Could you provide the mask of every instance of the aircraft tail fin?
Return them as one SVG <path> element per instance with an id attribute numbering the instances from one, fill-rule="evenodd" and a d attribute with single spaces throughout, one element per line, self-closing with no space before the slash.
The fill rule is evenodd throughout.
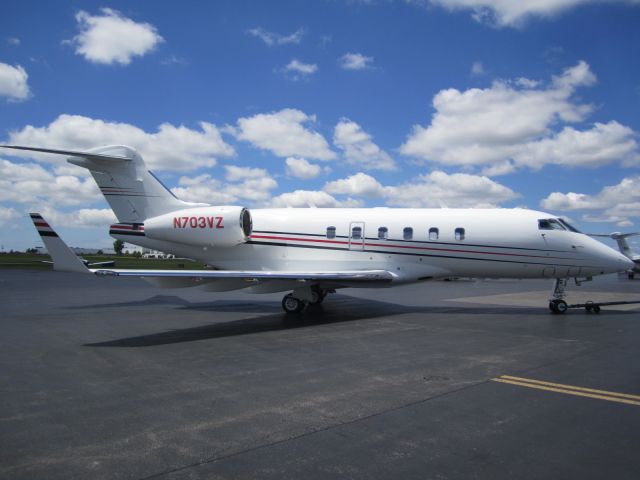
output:
<path id="1" fill-rule="evenodd" d="M 178 210 L 195 206 L 203 206 L 206 204 L 194 204 L 180 200 L 147 168 L 143 159 L 135 149 L 125 146 L 108 146 L 95 148 L 87 151 L 78 151 L 7 145 L 2 145 L 6 148 L 64 155 L 69 155 L 68 162 L 89 170 L 120 223 L 141 223 L 149 218 Z"/>
<path id="2" fill-rule="evenodd" d="M 611 234 L 611 238 L 617 242 L 619 249 L 623 255 L 629 258 L 633 258 L 633 253 L 629 244 L 626 238 L 633 236 L 640 235 L 640 232 L 626 233 L 625 234 L 616 232 Z"/>
<path id="3" fill-rule="evenodd" d="M 616 241 L 619 249 L 622 254 L 628 258 L 633 260 L 634 254 L 627 240 L 630 237 L 640 235 L 640 232 L 624 233 L 616 232 L 608 234 L 587 234 L 590 236 L 595 237 L 610 238 Z"/>
<path id="4" fill-rule="evenodd" d="M 31 213 L 30 216 L 34 225 L 42 239 L 53 262 L 53 266 L 54 270 L 71 272 L 86 273 L 91 273 L 80 258 L 75 254 L 71 250 L 43 218 L 39 213 Z"/>

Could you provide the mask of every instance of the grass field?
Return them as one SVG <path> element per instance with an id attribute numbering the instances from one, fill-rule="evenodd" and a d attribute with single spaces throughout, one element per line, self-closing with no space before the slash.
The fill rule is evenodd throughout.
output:
<path id="1" fill-rule="evenodd" d="M 98 262 L 106 262 L 115 260 L 115 267 L 101 267 L 106 269 L 110 268 L 129 269 L 177 269 L 200 270 L 204 268 L 204 264 L 184 259 L 146 259 L 140 258 L 130 255 L 86 255 L 81 256 L 91 263 Z M 51 259 L 48 255 L 20 253 L 0 253 L 0 269 L 14 268 L 29 269 L 52 269 Z"/>

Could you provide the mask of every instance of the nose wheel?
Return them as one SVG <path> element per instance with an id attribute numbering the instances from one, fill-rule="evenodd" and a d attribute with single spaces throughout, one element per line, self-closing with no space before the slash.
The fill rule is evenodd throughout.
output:
<path id="1" fill-rule="evenodd" d="M 563 300 L 559 299 L 555 299 L 555 300 L 550 301 L 549 306 L 550 311 L 555 314 L 564 314 L 568 309 L 568 304 Z"/>

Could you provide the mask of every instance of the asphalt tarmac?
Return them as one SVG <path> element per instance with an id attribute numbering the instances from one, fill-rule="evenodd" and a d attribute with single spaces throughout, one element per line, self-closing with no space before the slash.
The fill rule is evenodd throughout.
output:
<path id="1" fill-rule="evenodd" d="M 41 271 L 0 270 L 0 479 L 258 479 L 342 478 L 365 479 L 640 478 L 640 311 L 637 306 L 605 307 L 599 315 L 575 309 L 562 316 L 549 313 L 546 303 L 551 281 L 471 281 L 435 282 L 392 289 L 340 291 L 298 318 L 288 319 L 280 310 L 281 295 L 250 295 L 239 292 L 209 293 L 196 290 L 159 290 L 137 279 L 106 278 Z M 569 300 L 640 300 L 640 281 L 611 275 L 570 291 Z"/>

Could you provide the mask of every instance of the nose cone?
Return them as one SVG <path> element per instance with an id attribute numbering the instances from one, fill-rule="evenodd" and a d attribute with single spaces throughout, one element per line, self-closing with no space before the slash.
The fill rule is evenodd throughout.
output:
<path id="1" fill-rule="evenodd" d="M 622 254 L 617 250 L 610 247 L 592 238 L 587 238 L 584 243 L 586 256 L 585 260 L 588 260 L 589 266 L 582 267 L 584 273 L 589 272 L 596 275 L 606 274 L 627 271 L 635 267 L 632 260 Z"/>
<path id="2" fill-rule="evenodd" d="M 611 248 L 607 247 L 609 251 L 603 260 L 603 267 L 606 269 L 607 273 L 611 273 L 622 272 L 627 271 L 633 269 L 635 265 L 633 261 L 619 252 Z"/>

